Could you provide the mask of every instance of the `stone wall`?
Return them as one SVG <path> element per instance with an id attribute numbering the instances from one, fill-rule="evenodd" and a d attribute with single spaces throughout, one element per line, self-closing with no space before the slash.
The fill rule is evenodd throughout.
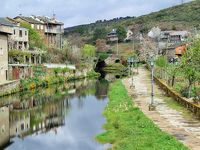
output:
<path id="1" fill-rule="evenodd" d="M 11 81 L 4 84 L 0 84 L 0 96 L 3 96 L 14 93 L 19 91 L 19 89 L 20 81 L 18 80 L 14 81 Z"/>
<path id="2" fill-rule="evenodd" d="M 172 89 L 165 83 L 159 79 L 155 77 L 154 76 L 155 81 L 160 87 L 161 88 L 166 92 L 166 94 L 170 96 L 180 104 L 182 105 L 195 114 L 196 116 L 200 118 L 200 106 L 196 105 L 195 103 L 189 102 L 189 100 L 188 99 L 183 97 L 178 93 L 176 92 Z"/>

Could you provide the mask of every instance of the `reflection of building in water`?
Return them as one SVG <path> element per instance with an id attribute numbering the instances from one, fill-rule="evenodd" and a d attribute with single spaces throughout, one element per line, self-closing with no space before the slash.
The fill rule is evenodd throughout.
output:
<path id="1" fill-rule="evenodd" d="M 107 80 L 103 79 L 99 80 L 96 82 L 96 91 L 95 95 L 98 100 L 105 100 L 103 99 L 107 98 L 107 94 L 109 86 L 109 82 Z"/>
<path id="2" fill-rule="evenodd" d="M 9 108 L 7 107 L 1 107 L 0 110 L 0 148 L 4 146 L 10 142 L 10 138 L 9 125 Z"/>
<path id="3" fill-rule="evenodd" d="M 64 103 L 63 101 L 59 101 L 59 102 L 54 103 L 56 102 L 54 102 L 44 106 L 44 111 L 46 115 L 46 127 L 49 128 L 61 125 L 65 124 L 64 123 Z"/>
<path id="4" fill-rule="evenodd" d="M 12 113 L 11 111 L 10 118 L 10 136 L 13 137 L 17 135 L 21 135 L 25 134 L 29 131 L 30 127 L 30 113 L 26 112 L 19 112 L 13 111 Z"/>
<path id="5" fill-rule="evenodd" d="M 33 122 L 32 129 L 33 132 L 40 131 L 47 131 L 52 128 L 64 125 L 65 121 L 64 119 L 65 105 L 64 101 L 60 100 L 61 101 L 51 102 L 43 104 L 42 108 L 41 112 L 42 110 L 43 117 L 39 120 L 41 121 L 31 121 Z M 33 117 L 34 118 L 30 118 L 34 120 L 36 116 L 35 117 L 36 113 L 35 115 L 31 117 Z"/>

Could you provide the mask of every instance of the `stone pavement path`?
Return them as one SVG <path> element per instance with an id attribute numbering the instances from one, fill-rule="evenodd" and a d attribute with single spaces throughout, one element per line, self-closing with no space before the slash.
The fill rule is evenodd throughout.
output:
<path id="1" fill-rule="evenodd" d="M 185 117 L 182 112 L 180 112 L 174 109 L 169 107 L 166 103 L 164 99 L 167 98 L 162 90 L 161 91 L 157 85 L 155 85 L 155 98 L 156 110 L 154 111 L 149 111 L 148 108 L 151 96 L 151 81 L 149 71 L 142 67 L 140 68 L 139 69 L 139 75 L 134 76 L 134 84 L 135 88 L 131 88 L 131 83 L 132 79 L 124 79 L 123 82 L 130 95 L 132 96 L 135 104 L 142 110 L 144 114 L 148 117 L 164 131 L 174 136 L 186 146 L 193 150 L 200 150 L 200 120 L 196 119 L 194 118 L 196 117 Z"/>

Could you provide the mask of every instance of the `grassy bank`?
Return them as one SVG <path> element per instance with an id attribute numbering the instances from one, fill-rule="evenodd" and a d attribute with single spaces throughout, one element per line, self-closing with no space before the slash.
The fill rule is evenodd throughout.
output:
<path id="1" fill-rule="evenodd" d="M 140 108 L 135 107 L 132 101 L 131 97 L 129 97 L 126 90 L 121 81 L 117 81 L 111 84 L 109 92 L 109 102 L 104 112 L 105 117 L 107 118 L 107 122 L 104 126 L 106 132 L 101 134 L 97 136 L 97 140 L 102 143 L 111 143 L 114 149 L 125 150 L 188 150 L 184 145 L 168 134 L 163 132 L 149 119 L 138 109 Z"/>

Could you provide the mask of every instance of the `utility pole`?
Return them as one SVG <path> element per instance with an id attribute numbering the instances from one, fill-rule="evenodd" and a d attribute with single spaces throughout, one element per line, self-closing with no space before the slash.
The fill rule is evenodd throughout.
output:
<path id="1" fill-rule="evenodd" d="M 119 39 L 117 39 L 117 57 L 119 54 Z"/>
<path id="2" fill-rule="evenodd" d="M 134 53 L 135 45 L 134 40 L 134 36 L 132 34 L 132 38 L 133 42 L 132 40 L 133 44 L 132 42 L 133 46 L 132 44 L 133 51 Z"/>

